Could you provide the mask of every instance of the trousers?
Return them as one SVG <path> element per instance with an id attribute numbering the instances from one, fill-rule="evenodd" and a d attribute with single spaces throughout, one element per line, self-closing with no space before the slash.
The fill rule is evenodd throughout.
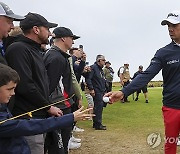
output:
<path id="1" fill-rule="evenodd" d="M 180 130 L 180 110 L 176 109 L 174 109 L 163 106 L 162 109 L 164 121 L 165 131 L 165 154 L 176 154 L 177 147 L 177 143 Z"/>

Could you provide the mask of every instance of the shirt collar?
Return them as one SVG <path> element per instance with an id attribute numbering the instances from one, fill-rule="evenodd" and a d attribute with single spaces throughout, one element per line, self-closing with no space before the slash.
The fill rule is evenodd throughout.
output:
<path id="1" fill-rule="evenodd" d="M 174 44 L 178 46 L 179 48 L 180 46 L 180 44 L 176 43 L 173 39 Z"/>

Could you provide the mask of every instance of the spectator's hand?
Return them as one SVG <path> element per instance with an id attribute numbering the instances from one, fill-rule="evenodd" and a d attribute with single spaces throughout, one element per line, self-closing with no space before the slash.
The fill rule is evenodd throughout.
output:
<path id="1" fill-rule="evenodd" d="M 123 99 L 124 95 L 122 91 L 119 91 L 115 92 L 110 92 L 105 94 L 104 97 L 109 97 L 110 102 L 109 103 L 111 104 L 115 102 Z"/>
<path id="2" fill-rule="evenodd" d="M 81 61 L 81 60 L 78 60 L 74 62 L 76 63 L 74 64 L 79 65 Z"/>
<path id="3" fill-rule="evenodd" d="M 120 81 L 120 83 L 123 87 L 124 86 L 124 82 L 122 81 Z"/>
<path id="4" fill-rule="evenodd" d="M 82 61 L 86 61 L 86 55 L 83 51 L 81 59 Z"/>
<path id="5" fill-rule="evenodd" d="M 58 108 L 53 106 L 52 105 L 48 111 L 48 113 L 52 116 L 62 116 L 63 114 L 62 110 L 61 110 Z"/>
<path id="6" fill-rule="evenodd" d="M 92 108 L 87 109 L 83 111 L 83 107 L 84 109 L 83 105 L 81 108 L 74 112 L 73 111 L 74 117 L 74 121 L 85 120 L 87 120 L 92 117 L 96 115 L 93 114 L 87 114 L 88 112 L 92 110 Z"/>
<path id="7" fill-rule="evenodd" d="M 93 90 L 91 90 L 89 91 L 91 96 L 94 97 L 95 95 L 95 91 Z"/>
<path id="8" fill-rule="evenodd" d="M 90 72 L 91 71 L 91 67 L 89 66 L 85 66 L 83 70 L 83 73 Z"/>

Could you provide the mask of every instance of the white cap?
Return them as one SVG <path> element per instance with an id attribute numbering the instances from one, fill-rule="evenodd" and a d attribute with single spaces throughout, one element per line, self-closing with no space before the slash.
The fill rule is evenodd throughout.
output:
<path id="1" fill-rule="evenodd" d="M 124 64 L 129 64 L 129 62 L 125 61 L 124 60 Z"/>
<path id="2" fill-rule="evenodd" d="M 174 24 L 179 24 L 180 22 L 180 11 L 173 11 L 169 13 L 166 19 L 164 19 L 161 23 L 161 25 L 167 25 L 168 22 Z"/>

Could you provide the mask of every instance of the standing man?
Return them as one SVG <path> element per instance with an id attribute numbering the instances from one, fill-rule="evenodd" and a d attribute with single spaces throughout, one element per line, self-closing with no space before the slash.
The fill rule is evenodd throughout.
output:
<path id="1" fill-rule="evenodd" d="M 112 90 L 112 83 L 114 74 L 114 70 L 112 68 L 111 66 L 110 68 L 111 64 L 108 60 L 106 63 L 105 61 L 105 66 L 103 70 L 107 84 L 108 84 L 107 88 L 107 92 L 113 91 Z"/>
<path id="2" fill-rule="evenodd" d="M 136 96 L 135 101 L 138 101 L 139 95 L 140 92 L 141 94 L 141 90 L 142 91 L 146 100 L 145 102 L 148 103 L 148 98 L 147 93 L 148 95 L 147 86 L 146 84 L 144 87 L 136 91 Z M 141 65 L 140 64 L 139 69 L 134 75 L 132 79 L 135 79 L 135 77 L 143 73 L 143 66 Z"/>
<path id="3" fill-rule="evenodd" d="M 2 39 L 8 37 L 8 33 L 14 28 L 13 21 L 19 21 L 24 19 L 25 17 L 14 14 L 12 10 L 5 4 L 1 2 L 0 3 L 0 63 L 8 65 L 7 64 L 7 63 L 5 59 L 5 54 L 4 50 L 5 50 L 4 48 Z"/>
<path id="4" fill-rule="evenodd" d="M 165 146 L 165 154 L 176 154 L 177 145 L 176 144 L 180 130 L 180 74 L 180 11 L 173 11 L 168 14 L 166 19 L 161 22 L 161 25 L 167 25 L 170 37 L 172 40 L 172 42 L 164 47 L 158 50 L 155 55 L 152 59 L 150 64 L 148 68 L 141 74 L 136 77 L 128 86 L 123 88 L 120 92 L 111 92 L 105 95 L 110 97 L 111 103 L 123 98 L 131 94 L 144 86 L 162 69 L 162 73 L 164 81 L 163 82 L 163 106 L 162 108 L 164 120 L 165 132 L 166 139 Z"/>
<path id="5" fill-rule="evenodd" d="M 72 75 L 69 60 L 67 59 L 71 56 L 66 52 L 72 47 L 72 43 L 73 45 L 75 40 L 81 37 L 74 35 L 70 29 L 65 27 L 57 27 L 53 32 L 54 43 L 51 47 L 47 53 L 44 58 L 45 65 L 46 67 L 49 80 L 49 85 L 50 93 L 49 93 L 51 101 L 54 102 L 58 101 L 63 100 L 70 97 L 74 94 L 72 83 Z M 69 127 L 69 128 L 58 130 L 58 136 L 61 135 L 65 154 L 69 153 L 68 152 L 68 143 L 70 138 L 72 127 Z M 63 112 L 63 114 L 67 114 L 71 113 L 71 107 L 74 102 L 71 98 L 70 100 L 65 101 L 58 105 L 57 107 L 61 109 Z M 78 146 L 80 147 L 81 145 L 79 142 Z"/>
<path id="6" fill-rule="evenodd" d="M 119 71 L 118 75 L 120 79 L 120 82 L 123 87 L 125 87 L 130 83 L 129 79 L 130 81 L 129 65 L 127 62 L 123 64 L 125 65 L 121 67 L 120 66 L 118 73 Z M 124 103 L 125 102 L 129 102 L 128 99 L 128 98 L 126 95 L 122 101 Z"/>
<path id="7" fill-rule="evenodd" d="M 48 43 L 48 38 L 51 34 L 49 28 L 55 27 L 58 25 L 47 21 L 44 17 L 38 14 L 34 13 L 28 13 L 25 19 L 20 22 L 20 26 L 24 34 L 19 39 L 17 42 L 11 44 L 7 49 L 6 54 L 6 58 L 9 65 L 11 67 L 17 71 L 21 79 L 20 83 L 17 87 L 16 92 L 14 106 L 12 112 L 14 116 L 45 106 L 50 104 L 49 97 L 49 92 L 48 79 L 41 53 L 41 44 L 45 44 Z M 32 154 L 44 154 L 44 139 L 43 134 L 39 134 L 41 135 L 29 136 L 25 137 L 30 147 Z M 57 107 L 51 106 L 52 107 L 42 110 L 38 111 L 33 114 L 33 118 L 39 119 L 46 118 L 48 114 L 56 116 L 61 116 L 62 112 Z M 30 119 L 26 116 L 22 118 Z"/>
<path id="8" fill-rule="evenodd" d="M 93 117 L 93 128 L 95 128 L 95 130 L 106 130 L 106 125 L 105 127 L 102 123 L 102 114 L 104 105 L 103 98 L 104 93 L 105 95 L 106 87 L 105 85 L 106 83 L 105 79 L 102 67 L 103 68 L 105 64 L 105 57 L 102 55 L 98 55 L 97 54 L 96 61 L 91 67 L 91 71 L 86 79 L 87 86 L 90 91 L 91 96 L 93 97 L 94 105 L 94 114 L 97 116 Z"/>
<path id="9" fill-rule="evenodd" d="M 74 51 L 72 53 L 73 67 L 76 77 L 78 82 L 80 82 L 81 76 L 83 72 L 85 65 L 86 59 L 86 55 L 82 49 L 74 48 L 70 50 Z"/>
<path id="10" fill-rule="evenodd" d="M 71 48 L 70 51 L 72 54 L 72 60 L 73 68 L 76 78 L 79 84 L 82 75 L 84 72 L 85 65 L 86 59 L 86 55 L 84 51 L 83 52 L 83 47 L 84 46 L 80 45 L 82 48 Z M 78 99 L 75 95 L 73 98 L 73 99 L 75 103 L 74 103 L 72 107 L 72 111 L 76 111 L 79 107 L 78 107 L 80 103 L 79 104 L 79 100 L 81 103 L 82 99 Z M 78 127 L 77 128 L 76 123 L 73 128 L 73 131 L 76 132 L 82 132 L 85 130 L 83 129 Z"/>

